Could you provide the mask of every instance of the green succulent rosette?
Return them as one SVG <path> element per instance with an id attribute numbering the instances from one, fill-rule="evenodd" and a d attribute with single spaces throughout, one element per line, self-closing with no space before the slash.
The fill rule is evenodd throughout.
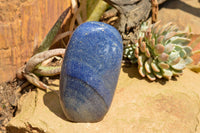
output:
<path id="1" fill-rule="evenodd" d="M 173 76 L 179 75 L 183 73 L 183 69 L 185 68 L 188 63 L 189 65 L 192 61 L 193 60 L 189 57 L 192 55 L 192 48 L 188 46 L 187 46 L 190 41 L 188 32 L 180 31 L 179 31 L 177 26 L 172 24 L 173 23 L 169 23 L 163 26 L 160 26 L 160 22 L 158 22 L 154 24 L 149 24 L 148 22 L 144 22 L 141 26 L 140 30 L 138 34 L 138 38 L 134 44 L 129 44 L 124 47 L 124 58 L 128 59 L 131 63 L 133 63 L 137 62 L 138 66 L 138 70 L 140 74 L 143 77 L 147 76 L 146 77 L 152 81 L 156 79 L 157 78 L 164 78 L 169 79 Z"/>

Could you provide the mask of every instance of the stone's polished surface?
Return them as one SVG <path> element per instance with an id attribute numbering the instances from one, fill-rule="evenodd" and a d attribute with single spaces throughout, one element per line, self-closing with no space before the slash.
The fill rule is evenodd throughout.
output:
<path id="1" fill-rule="evenodd" d="M 120 70 L 123 50 L 122 41 L 121 37 L 118 31 L 113 27 L 107 24 L 99 22 L 86 22 L 81 25 L 76 29 L 71 38 L 67 49 L 65 55 L 64 59 L 61 73 L 60 86 L 60 99 L 61 105 L 66 116 L 68 120 L 78 122 L 96 122 L 102 120 L 109 108 L 112 101 L 118 78 Z"/>

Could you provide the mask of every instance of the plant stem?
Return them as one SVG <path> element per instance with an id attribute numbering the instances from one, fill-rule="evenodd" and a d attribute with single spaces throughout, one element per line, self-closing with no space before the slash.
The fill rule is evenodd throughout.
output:
<path id="1" fill-rule="evenodd" d="M 95 7 L 93 11 L 88 18 L 87 21 L 99 21 L 100 18 L 105 11 L 109 6 L 107 3 L 102 0 L 99 0 L 99 1 Z"/>

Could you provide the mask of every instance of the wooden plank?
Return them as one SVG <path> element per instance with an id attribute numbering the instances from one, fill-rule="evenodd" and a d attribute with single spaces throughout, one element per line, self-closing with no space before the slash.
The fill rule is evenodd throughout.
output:
<path id="1" fill-rule="evenodd" d="M 15 77 L 16 71 L 21 66 L 32 56 L 34 48 L 34 39 L 40 44 L 42 40 L 51 28 L 56 21 L 59 16 L 66 8 L 70 6 L 70 0 L 30 0 L 16 1 L 0 1 L 0 9 L 1 7 L 0 14 L 0 83 L 11 80 Z"/>

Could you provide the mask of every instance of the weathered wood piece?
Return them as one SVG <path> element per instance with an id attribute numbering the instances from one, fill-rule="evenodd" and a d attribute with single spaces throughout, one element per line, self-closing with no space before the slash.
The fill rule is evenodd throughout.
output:
<path id="1" fill-rule="evenodd" d="M 146 20 L 148 17 L 151 10 L 151 0 L 104 0 L 107 2 L 118 10 L 119 12 L 120 19 L 119 20 L 116 27 L 118 27 L 118 29 L 122 34 L 124 41 L 129 40 L 133 40 L 135 37 L 134 33 L 137 29 L 138 25 L 140 25 L 142 21 Z M 166 1 L 167 0 L 158 0 L 158 4 L 160 4 Z"/>

